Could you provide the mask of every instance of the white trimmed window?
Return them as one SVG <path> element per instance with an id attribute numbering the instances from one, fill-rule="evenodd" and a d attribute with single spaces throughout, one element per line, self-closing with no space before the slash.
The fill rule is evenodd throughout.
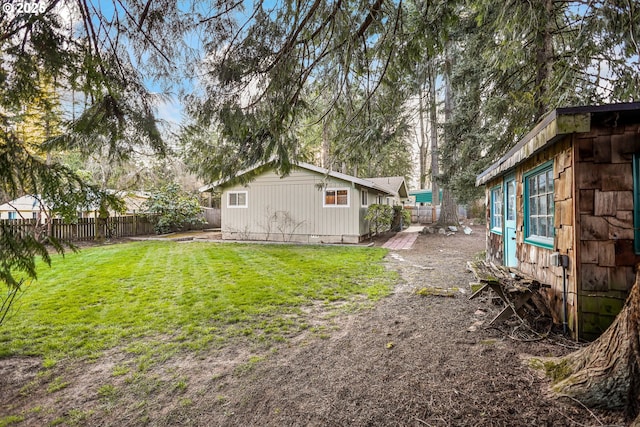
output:
<path id="1" fill-rule="evenodd" d="M 323 207 L 349 207 L 349 188 L 329 188 L 324 190 L 324 196 Z"/>
<path id="2" fill-rule="evenodd" d="M 229 208 L 248 208 L 248 198 L 247 191 L 235 191 L 233 192 L 228 192 L 228 204 L 227 204 Z"/>
<path id="3" fill-rule="evenodd" d="M 14 220 L 12 219 L 17 219 L 17 212 L 15 211 L 9 211 L 8 214 L 8 219 Z"/>
<path id="4" fill-rule="evenodd" d="M 368 205 L 368 191 L 364 190 L 361 190 L 361 206 L 363 207 L 367 207 Z"/>

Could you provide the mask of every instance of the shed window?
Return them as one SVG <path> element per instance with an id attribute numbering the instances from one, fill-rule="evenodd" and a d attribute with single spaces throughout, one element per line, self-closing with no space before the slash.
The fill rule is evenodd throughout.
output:
<path id="1" fill-rule="evenodd" d="M 549 162 L 523 175 L 524 177 L 524 187 L 525 213 L 524 217 L 525 223 L 525 242 L 530 243 L 549 248 L 553 248 L 554 226 L 554 194 L 553 163 Z"/>
<path id="2" fill-rule="evenodd" d="M 503 191 L 501 186 L 491 189 L 491 205 L 490 203 L 491 210 L 491 231 L 495 233 L 502 233 L 503 223 Z"/>
<path id="3" fill-rule="evenodd" d="M 361 206 L 363 207 L 367 207 L 368 205 L 368 191 L 364 190 L 361 190 Z"/>
<path id="4" fill-rule="evenodd" d="M 245 191 L 239 191 L 235 192 L 228 192 L 228 208 L 244 208 L 248 207 L 247 192 Z"/>
<path id="5" fill-rule="evenodd" d="M 324 206 L 327 207 L 339 206 L 342 207 L 349 207 L 349 189 L 326 189 L 324 195 Z"/>
<path id="6" fill-rule="evenodd" d="M 633 188 L 634 200 L 633 204 L 634 208 L 634 247 L 635 253 L 640 255 L 640 153 L 636 153 L 633 157 Z"/>
<path id="7" fill-rule="evenodd" d="M 17 219 L 17 215 L 16 211 L 9 211 L 8 214 L 8 219 L 13 220 L 13 219 Z"/>

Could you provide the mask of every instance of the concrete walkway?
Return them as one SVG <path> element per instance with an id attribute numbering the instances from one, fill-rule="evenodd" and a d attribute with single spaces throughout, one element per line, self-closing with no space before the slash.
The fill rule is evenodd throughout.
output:
<path id="1" fill-rule="evenodd" d="M 411 249 L 419 234 L 423 227 L 419 226 L 412 226 L 401 232 L 399 232 L 385 243 L 382 247 L 392 250 L 396 250 Z"/>

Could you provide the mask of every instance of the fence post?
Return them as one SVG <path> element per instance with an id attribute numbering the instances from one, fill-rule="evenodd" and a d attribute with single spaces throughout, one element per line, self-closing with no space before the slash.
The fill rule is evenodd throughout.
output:
<path id="1" fill-rule="evenodd" d="M 94 240 L 99 240 L 98 236 L 100 235 L 98 221 L 98 217 L 97 210 L 94 210 Z"/>

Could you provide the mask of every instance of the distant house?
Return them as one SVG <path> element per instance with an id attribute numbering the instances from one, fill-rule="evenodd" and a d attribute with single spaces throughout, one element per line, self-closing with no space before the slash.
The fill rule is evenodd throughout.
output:
<path id="1" fill-rule="evenodd" d="M 409 196 L 403 177 L 391 177 L 364 179 L 324 169 L 299 161 L 288 176 L 281 177 L 267 164 L 240 173 L 236 178 L 252 173 L 253 180 L 248 184 L 242 184 L 236 179 L 217 182 L 199 189 L 203 191 L 221 190 L 221 226 L 223 239 L 244 240 L 259 240 L 328 243 L 357 243 L 369 235 L 369 223 L 364 219 L 369 205 L 378 204 L 400 205 Z"/>
<path id="2" fill-rule="evenodd" d="M 42 211 L 48 211 L 49 207 L 45 205 L 37 198 L 31 195 L 26 195 L 0 205 L 0 219 L 37 219 Z"/>
<path id="3" fill-rule="evenodd" d="M 122 192 L 115 193 L 124 200 L 125 206 L 125 214 L 128 215 L 139 213 L 147 212 L 145 205 L 150 196 L 150 194 L 146 192 L 138 191 L 120 191 Z"/>
<path id="4" fill-rule="evenodd" d="M 556 322 L 566 322 L 575 337 L 593 339 L 603 332 L 620 310 L 634 281 L 634 265 L 640 261 L 640 103 L 619 104 L 556 109 L 549 114 L 507 154 L 477 177 L 476 185 L 486 185 L 487 225 L 487 260 L 513 267 L 552 287 L 544 292 Z"/>
<path id="5" fill-rule="evenodd" d="M 124 191 L 106 190 L 123 200 L 125 205 L 125 212 L 121 213 L 109 211 L 109 216 L 132 215 L 142 213 L 146 211 L 145 204 L 149 197 L 148 193 L 140 191 Z M 79 216 L 85 218 L 92 218 L 97 215 L 98 207 L 96 206 L 88 206 L 78 214 Z"/>
<path id="6" fill-rule="evenodd" d="M 51 207 L 47 205 L 38 198 L 31 195 L 26 195 L 0 205 L 0 219 L 36 219 L 41 213 L 46 212 L 49 214 Z M 146 192 L 126 192 L 122 191 L 118 192 L 112 192 L 124 200 L 125 206 L 125 215 L 131 215 L 137 213 L 144 212 L 144 205 L 149 196 Z M 78 217 L 85 218 L 92 218 L 96 216 L 97 207 L 93 206 L 89 206 L 78 212 Z M 115 216 L 120 215 L 120 213 L 110 212 L 110 216 Z"/>

